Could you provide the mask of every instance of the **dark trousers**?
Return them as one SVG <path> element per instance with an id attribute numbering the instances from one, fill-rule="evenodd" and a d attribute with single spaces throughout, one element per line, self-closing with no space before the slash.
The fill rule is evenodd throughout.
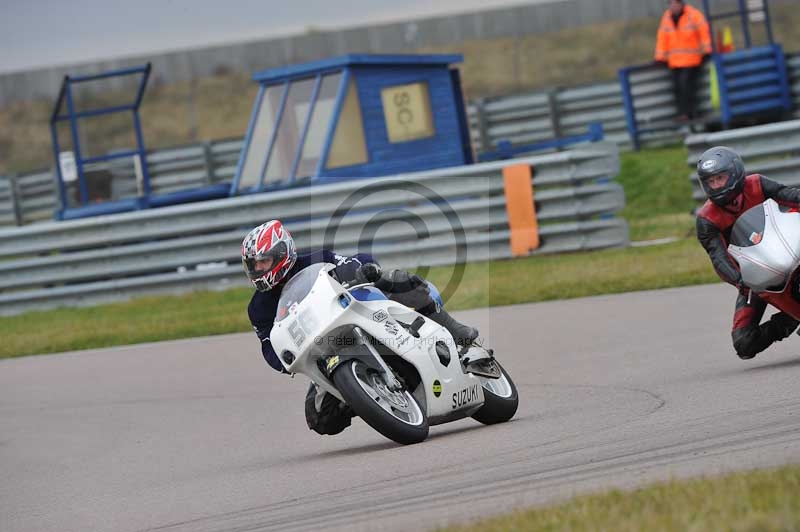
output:
<path id="1" fill-rule="evenodd" d="M 740 358 L 749 360 L 775 342 L 783 339 L 790 335 L 797 327 L 799 323 L 786 313 L 780 312 L 773 314 L 770 319 L 762 324 L 760 323 L 766 309 L 767 303 L 755 294 L 748 294 L 748 290 L 742 290 L 738 296 L 736 302 L 732 335 L 733 346 Z"/>
<path id="2" fill-rule="evenodd" d="M 697 67 L 675 68 L 671 69 L 675 96 L 678 109 L 679 116 L 683 115 L 691 119 L 697 118 L 696 103 L 696 99 L 697 85 L 701 69 L 698 65 Z"/>

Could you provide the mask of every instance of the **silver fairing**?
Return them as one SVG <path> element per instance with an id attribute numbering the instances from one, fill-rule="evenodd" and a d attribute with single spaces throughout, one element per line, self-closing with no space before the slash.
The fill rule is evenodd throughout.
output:
<path id="1" fill-rule="evenodd" d="M 734 231 L 741 235 L 749 235 L 745 246 L 737 246 L 734 238 L 728 248 L 731 255 L 739 264 L 744 284 L 757 292 L 783 292 L 793 272 L 800 264 L 800 213 L 780 212 L 778 204 L 773 199 L 768 199 L 761 205 L 754 207 L 741 216 L 734 227 Z M 758 212 L 758 220 L 752 217 Z"/>

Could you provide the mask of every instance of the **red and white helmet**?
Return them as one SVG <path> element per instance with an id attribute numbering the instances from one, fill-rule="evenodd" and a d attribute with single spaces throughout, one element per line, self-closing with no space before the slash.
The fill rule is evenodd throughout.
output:
<path id="1" fill-rule="evenodd" d="M 272 220 L 261 225 L 250 231 L 243 241 L 242 246 L 242 260 L 245 273 L 258 291 L 264 292 L 272 289 L 282 281 L 295 263 L 297 258 L 297 251 L 295 243 L 289 231 L 285 229 L 280 221 Z M 256 262 L 268 259 L 272 258 L 272 267 L 268 270 L 256 270 Z"/>

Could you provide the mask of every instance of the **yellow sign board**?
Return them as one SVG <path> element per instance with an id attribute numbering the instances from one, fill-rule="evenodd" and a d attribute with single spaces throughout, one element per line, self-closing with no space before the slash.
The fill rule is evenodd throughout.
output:
<path id="1" fill-rule="evenodd" d="M 420 139 L 433 136 L 435 132 L 427 83 L 419 82 L 411 84 L 389 87 L 382 89 L 381 93 L 384 115 L 389 141 L 394 143 Z"/>

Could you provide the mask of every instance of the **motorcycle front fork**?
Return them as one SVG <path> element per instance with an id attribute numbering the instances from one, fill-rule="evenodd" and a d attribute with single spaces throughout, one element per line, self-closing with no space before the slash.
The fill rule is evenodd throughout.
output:
<path id="1" fill-rule="evenodd" d="M 354 327 L 353 330 L 355 334 L 363 345 L 368 349 L 383 371 L 386 379 L 386 385 L 389 390 L 394 392 L 401 391 L 403 388 L 402 384 L 398 381 L 391 369 L 378 352 L 374 345 L 369 340 L 363 331 L 358 327 Z"/>

